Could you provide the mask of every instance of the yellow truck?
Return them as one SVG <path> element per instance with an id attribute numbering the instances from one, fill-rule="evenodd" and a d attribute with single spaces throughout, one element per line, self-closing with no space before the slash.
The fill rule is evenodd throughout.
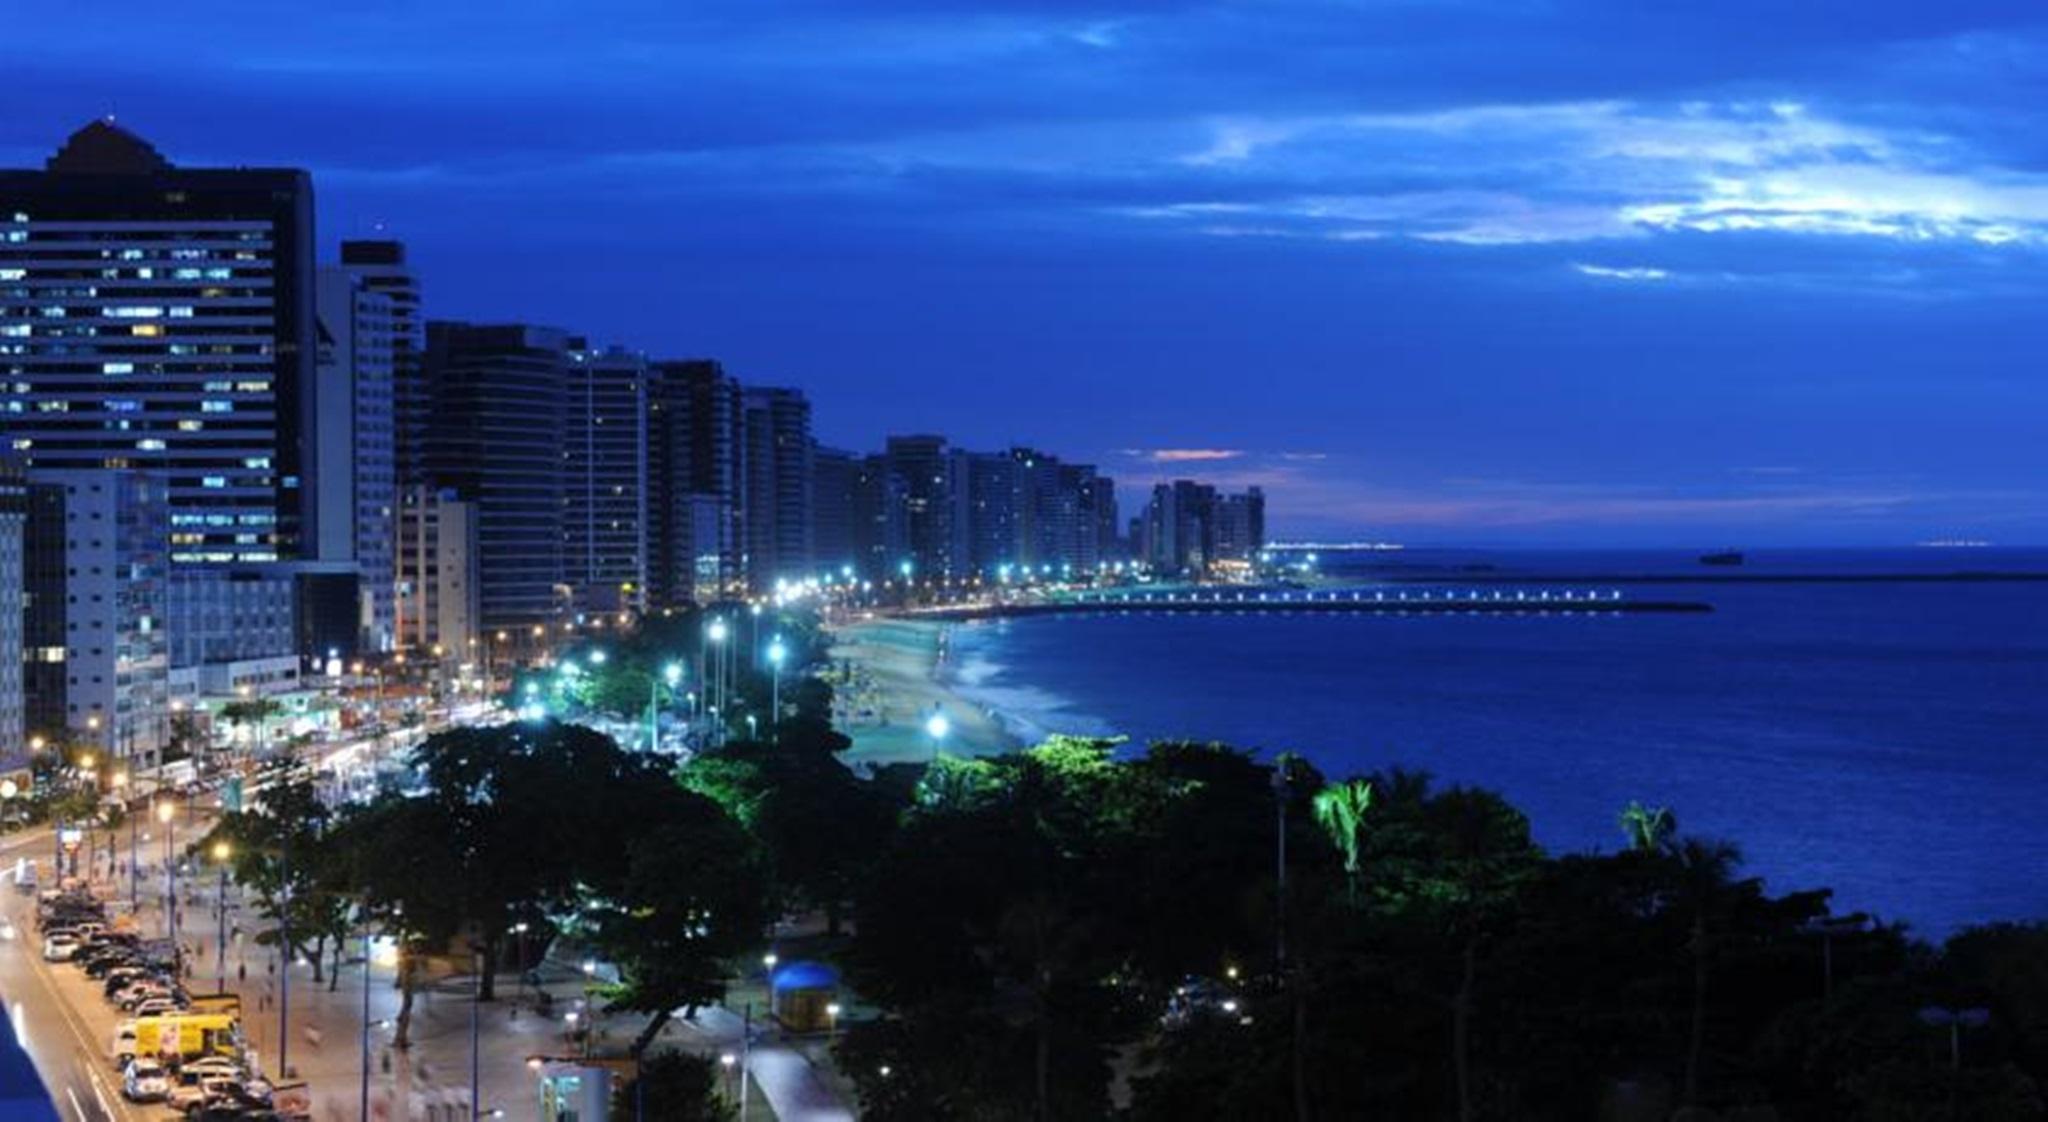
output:
<path id="1" fill-rule="evenodd" d="M 236 1055 L 240 1041 L 238 1018 L 231 1012 L 185 1012 L 121 1021 L 115 1028 L 111 1049 L 116 1069 L 122 1068 L 134 1056 L 176 1057 L 186 1059 L 213 1054 Z"/>

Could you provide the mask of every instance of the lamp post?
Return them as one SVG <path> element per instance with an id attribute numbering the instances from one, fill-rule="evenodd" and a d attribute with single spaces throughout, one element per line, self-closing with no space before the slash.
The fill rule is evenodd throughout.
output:
<path id="1" fill-rule="evenodd" d="M 713 618 L 707 632 L 707 637 L 714 648 L 713 659 L 713 666 L 716 673 L 716 690 L 713 705 L 715 709 L 725 709 L 729 684 L 723 667 L 724 645 L 730 632 L 724 618 Z"/>
<path id="2" fill-rule="evenodd" d="M 173 943 L 178 977 L 183 977 L 183 949 L 177 939 L 177 925 L 176 872 L 173 857 L 176 807 L 168 801 L 161 801 L 156 804 L 156 816 L 164 831 L 164 859 L 166 875 L 165 934 Z"/>
<path id="3" fill-rule="evenodd" d="M 665 682 L 669 689 L 672 700 L 682 679 L 683 670 L 680 664 L 672 662 L 664 666 L 660 680 L 650 679 L 649 726 L 649 751 L 659 750 L 659 723 L 658 690 L 661 683 Z"/>
<path id="4" fill-rule="evenodd" d="M 767 657 L 771 667 L 772 678 L 771 709 L 771 740 L 779 744 L 780 709 L 779 698 L 779 685 L 781 669 L 787 655 L 787 649 L 779 635 L 772 640 L 767 652 Z"/>
<path id="5" fill-rule="evenodd" d="M 217 978 L 216 993 L 225 993 L 225 954 L 227 942 L 227 927 L 225 919 L 225 904 L 227 885 L 228 861 L 232 853 L 231 845 L 223 839 L 212 846 L 212 857 L 218 867 L 217 905 Z"/>
<path id="6" fill-rule="evenodd" d="M 933 710 L 925 723 L 925 730 L 933 744 L 932 762 L 936 763 L 945 738 L 950 733 L 950 721 L 936 703 Z"/>
<path id="7" fill-rule="evenodd" d="M 121 802 L 124 814 L 128 817 L 130 828 L 130 850 L 128 858 L 131 883 L 131 913 L 139 906 L 139 870 L 137 866 L 137 851 L 138 823 L 124 795 Z M 125 791 L 129 784 L 130 778 L 127 772 L 116 773 L 115 782 L 116 789 Z"/>

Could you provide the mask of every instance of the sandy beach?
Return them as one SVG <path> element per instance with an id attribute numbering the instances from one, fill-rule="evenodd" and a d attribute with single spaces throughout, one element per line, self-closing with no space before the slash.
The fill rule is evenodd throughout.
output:
<path id="1" fill-rule="evenodd" d="M 989 755 L 1017 748 L 1017 742 L 982 708 L 952 691 L 942 682 L 949 624 L 880 617 L 834 628 L 833 665 L 829 673 L 836 692 L 835 725 L 854 740 L 846 759 L 876 764 L 929 760 L 933 746 L 924 725 L 935 705 L 945 714 L 951 726 L 943 750 L 956 755 Z"/>

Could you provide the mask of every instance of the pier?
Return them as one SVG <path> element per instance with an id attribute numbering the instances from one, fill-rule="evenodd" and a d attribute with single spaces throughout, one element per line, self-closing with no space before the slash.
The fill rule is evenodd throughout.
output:
<path id="1" fill-rule="evenodd" d="M 1701 601 L 1666 599 L 1630 599 L 1613 589 L 1459 589 L 1431 590 L 1345 590 L 1325 591 L 1253 589 L 1095 594 L 1060 600 L 978 603 L 942 606 L 914 612 L 916 617 L 958 620 L 1055 615 L 1144 613 L 1158 614 L 1535 615 L 1598 615 L 1712 612 L 1711 604 Z"/>

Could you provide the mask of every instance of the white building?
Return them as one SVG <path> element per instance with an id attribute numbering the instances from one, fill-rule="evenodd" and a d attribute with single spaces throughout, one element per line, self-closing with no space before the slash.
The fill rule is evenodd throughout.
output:
<path id="1" fill-rule="evenodd" d="M 321 561 L 353 562 L 360 573 L 359 646 L 368 653 L 394 649 L 394 588 L 396 576 L 393 548 L 397 501 L 393 403 L 396 325 L 392 295 L 375 289 L 349 267 L 320 268 L 316 285 L 319 334 L 313 433 L 315 535 L 308 553 Z"/>
<path id="2" fill-rule="evenodd" d="M 166 613 L 168 490 L 162 476 L 146 472 L 95 470 L 41 470 L 29 472 L 24 560 L 24 670 L 30 734 L 66 731 L 111 756 L 151 767 L 168 736 Z"/>

